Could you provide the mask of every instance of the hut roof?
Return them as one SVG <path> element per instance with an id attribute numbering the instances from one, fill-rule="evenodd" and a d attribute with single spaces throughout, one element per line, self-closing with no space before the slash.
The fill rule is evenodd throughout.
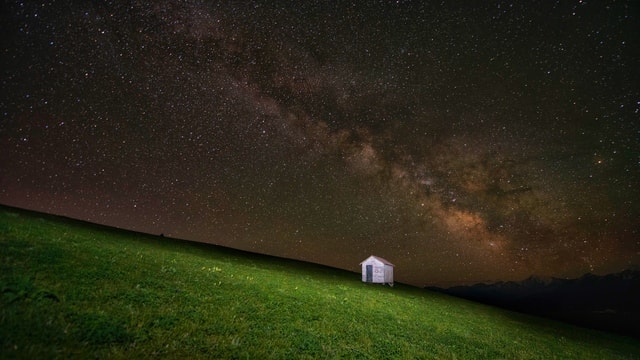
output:
<path id="1" fill-rule="evenodd" d="M 377 260 L 381 262 L 386 265 L 395 266 L 394 264 L 393 264 L 387 260 L 383 258 L 376 256 L 372 255 L 360 263 L 360 265 L 368 260 L 372 258 Z"/>

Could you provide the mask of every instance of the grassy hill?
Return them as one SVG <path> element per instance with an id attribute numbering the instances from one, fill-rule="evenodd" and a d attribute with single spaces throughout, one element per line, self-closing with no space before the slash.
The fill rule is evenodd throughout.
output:
<path id="1" fill-rule="evenodd" d="M 501 310 L 399 284 L 395 288 L 360 283 L 360 275 L 316 265 L 118 230 L 0 206 L 0 288 L 0 358 L 134 358 L 159 356 L 165 358 L 295 358 L 516 359 L 640 359 L 640 345 L 637 340 L 584 329 Z"/>

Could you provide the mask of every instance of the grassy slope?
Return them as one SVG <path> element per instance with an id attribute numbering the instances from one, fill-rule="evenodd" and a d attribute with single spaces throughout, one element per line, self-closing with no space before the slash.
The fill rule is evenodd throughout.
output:
<path id="1" fill-rule="evenodd" d="M 0 358 L 85 358 L 89 356 L 124 358 L 158 356 L 180 358 L 341 358 L 528 359 L 628 359 L 640 357 L 640 345 L 634 340 L 508 312 L 401 285 L 392 288 L 361 283 L 357 274 L 314 265 L 127 232 L 0 207 L 0 287 Z"/>

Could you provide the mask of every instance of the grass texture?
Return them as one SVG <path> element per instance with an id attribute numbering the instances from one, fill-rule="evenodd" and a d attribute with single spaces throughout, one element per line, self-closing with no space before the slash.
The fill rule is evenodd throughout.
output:
<path id="1" fill-rule="evenodd" d="M 640 359 L 640 345 L 636 340 L 501 310 L 399 284 L 394 287 L 361 283 L 359 274 L 316 265 L 130 232 L 0 206 L 0 358 L 50 358 L 117 358 L 299 359 Z"/>

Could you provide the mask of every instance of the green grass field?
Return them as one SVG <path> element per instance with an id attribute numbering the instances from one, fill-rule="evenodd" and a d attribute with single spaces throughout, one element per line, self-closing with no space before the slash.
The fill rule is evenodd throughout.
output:
<path id="1" fill-rule="evenodd" d="M 640 359 L 640 345 L 637 340 L 584 329 L 501 310 L 399 284 L 394 287 L 361 283 L 359 274 L 309 264 L 204 245 L 133 233 L 4 207 L 0 207 L 1 272 L 0 357 L 37 359 L 52 358 L 217 358 L 284 359 L 307 358 L 374 359 Z"/>

